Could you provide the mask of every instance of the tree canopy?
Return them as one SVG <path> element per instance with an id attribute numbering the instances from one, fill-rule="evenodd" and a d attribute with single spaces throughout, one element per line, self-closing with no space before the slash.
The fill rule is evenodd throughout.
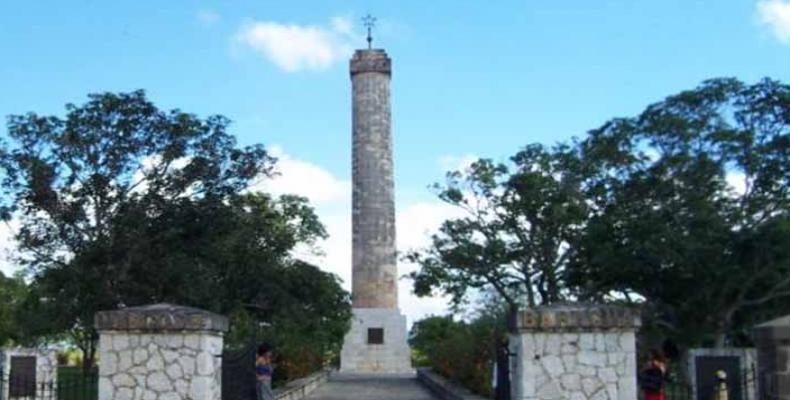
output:
<path id="1" fill-rule="evenodd" d="M 24 338 L 20 326 L 21 315 L 18 312 L 27 294 L 27 287 L 21 276 L 7 277 L 0 271 L 0 346 L 8 345 L 14 343 L 18 343 L 22 342 Z"/>
<path id="2" fill-rule="evenodd" d="M 510 304 L 529 306 L 567 300 L 618 301 L 641 305 L 648 323 L 684 344 L 724 343 L 725 337 L 733 339 L 745 328 L 764 318 L 787 312 L 790 305 L 790 188 L 790 86 L 768 79 L 749 85 L 734 79 L 715 79 L 651 105 L 636 117 L 612 119 L 583 138 L 551 148 L 532 144 L 501 165 L 482 158 L 465 171 L 451 172 L 445 185 L 437 186 L 440 199 L 466 210 L 469 216 L 445 221 L 429 246 L 408 255 L 422 267 L 412 275 L 416 294 L 426 295 L 436 290 L 451 295 L 456 304 L 472 293 L 492 287 Z"/>
<path id="3" fill-rule="evenodd" d="M 411 274 L 417 295 L 429 295 L 435 288 L 450 296 L 456 305 L 462 304 L 472 288 L 478 292 L 493 289 L 514 309 L 524 305 L 531 306 L 561 301 L 566 297 L 564 273 L 573 249 L 567 245 L 578 235 L 587 212 L 576 172 L 578 164 L 569 147 L 561 146 L 552 149 L 536 144 L 527 147 L 512 157 L 510 163 L 496 163 L 488 159 L 480 159 L 464 171 L 449 172 L 445 185 L 434 185 L 440 199 L 465 211 L 465 217 L 445 221 L 434 235 L 428 248 L 408 254 L 408 259 L 419 264 L 421 269 Z"/>
<path id="4" fill-rule="evenodd" d="M 790 86 L 766 79 L 751 86 L 733 79 L 716 79 L 652 105 L 636 117 L 613 120 L 593 131 L 580 145 L 580 154 L 590 169 L 586 187 L 592 211 L 572 269 L 571 279 L 582 297 L 601 300 L 616 294 L 632 300 L 645 299 L 654 321 L 680 340 L 698 342 L 706 340 L 705 335 L 716 336 L 718 344 L 723 344 L 725 335 L 737 332 L 736 322 L 746 327 L 756 322 L 750 315 L 767 306 L 775 306 L 790 295 L 790 188 Z M 786 307 L 772 307 L 774 313 L 788 312 Z"/>
<path id="5" fill-rule="evenodd" d="M 96 337 L 92 324 L 95 311 L 158 302 L 170 302 L 200 307 L 228 315 L 242 310 L 256 321 L 292 325 L 301 318 L 314 318 L 322 336 L 312 336 L 323 348 L 340 341 L 350 314 L 347 293 L 340 288 L 337 277 L 291 257 L 291 250 L 298 244 L 310 246 L 327 233 L 305 198 L 287 195 L 276 198 L 249 190 L 256 181 L 272 176 L 275 160 L 259 145 L 240 147 L 227 131 L 229 120 L 216 115 L 204 119 L 178 110 L 161 111 L 140 92 L 92 94 L 84 105 L 67 105 L 65 119 L 32 113 L 8 117 L 9 142 L 0 149 L 0 169 L 4 174 L 1 187 L 6 191 L 3 217 L 17 219 L 21 227 L 17 235 L 19 260 L 32 276 L 31 295 L 23 306 L 48 322 L 35 325 L 39 337 L 51 332 L 68 332 L 92 360 Z"/>

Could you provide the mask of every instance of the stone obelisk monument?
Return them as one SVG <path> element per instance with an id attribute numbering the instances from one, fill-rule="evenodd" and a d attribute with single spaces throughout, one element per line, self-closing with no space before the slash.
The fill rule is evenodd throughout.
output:
<path id="1" fill-rule="evenodd" d="M 406 319 L 398 309 L 393 168 L 391 126 L 390 93 L 391 61 L 384 50 L 370 48 L 370 29 L 368 36 L 369 49 L 356 51 L 350 61 L 350 72 L 352 84 L 352 136 L 353 140 L 352 159 L 353 190 L 352 197 L 352 285 L 353 317 L 351 330 L 346 335 L 341 355 L 341 372 L 356 373 L 412 373 L 409 348 L 407 344 Z"/>

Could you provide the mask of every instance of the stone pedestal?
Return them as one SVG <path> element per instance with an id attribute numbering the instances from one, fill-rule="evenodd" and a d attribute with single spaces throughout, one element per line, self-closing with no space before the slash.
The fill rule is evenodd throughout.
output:
<path id="1" fill-rule="evenodd" d="M 96 326 L 100 334 L 99 355 L 99 400 L 145 400 L 150 399 L 167 400 L 221 400 L 221 356 L 223 345 L 223 333 L 227 331 L 228 322 L 225 317 L 197 309 L 166 304 L 157 304 L 148 306 L 128 308 L 122 310 L 99 312 L 96 316 Z"/>
<path id="2" fill-rule="evenodd" d="M 588 399 L 605 400 L 632 400 L 637 399 L 635 331 L 641 324 L 637 314 L 629 309 L 614 306 L 592 305 L 561 305 L 535 308 L 518 313 L 515 323 L 516 331 L 510 336 L 510 351 L 515 354 L 512 369 L 512 400 Z"/>
<path id="3" fill-rule="evenodd" d="M 754 331 L 758 357 L 758 386 L 759 398 L 767 398 L 779 400 L 790 400 L 790 315 L 756 326 Z"/>
<path id="4" fill-rule="evenodd" d="M 383 308 L 355 308 L 353 312 L 352 327 L 346 335 L 341 355 L 341 361 L 340 372 L 356 374 L 415 374 L 411 365 L 411 356 L 406 337 L 407 328 L 406 319 L 397 309 Z M 383 329 L 380 344 L 376 330 Z"/>

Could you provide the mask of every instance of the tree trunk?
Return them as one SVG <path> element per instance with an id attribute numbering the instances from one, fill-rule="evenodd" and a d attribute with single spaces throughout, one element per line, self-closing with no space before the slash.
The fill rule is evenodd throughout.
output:
<path id="1" fill-rule="evenodd" d="M 724 348 L 726 343 L 726 333 L 720 331 L 715 334 L 715 340 L 714 347 L 717 348 Z"/>
<path id="2" fill-rule="evenodd" d="M 732 307 L 720 318 L 720 322 L 717 324 L 717 328 L 715 334 L 715 348 L 724 348 L 726 344 L 727 333 L 730 329 L 732 325 L 732 320 L 736 310 L 736 308 Z"/>
<path id="3" fill-rule="evenodd" d="M 86 339 L 84 345 L 80 347 L 83 352 L 83 356 L 82 369 L 83 376 L 89 376 L 92 372 L 95 365 L 96 351 L 96 346 L 97 342 L 91 338 Z"/>

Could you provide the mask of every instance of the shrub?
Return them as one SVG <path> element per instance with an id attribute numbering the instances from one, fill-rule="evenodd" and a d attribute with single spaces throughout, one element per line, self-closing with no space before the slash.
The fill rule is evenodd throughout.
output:
<path id="1" fill-rule="evenodd" d="M 411 332 L 410 343 L 416 356 L 415 365 L 422 366 L 429 365 L 438 373 L 476 393 L 486 396 L 491 396 L 493 392 L 492 383 L 493 366 L 497 333 L 497 318 L 480 317 L 470 322 L 456 321 L 450 316 L 434 316 L 416 322 Z"/>

